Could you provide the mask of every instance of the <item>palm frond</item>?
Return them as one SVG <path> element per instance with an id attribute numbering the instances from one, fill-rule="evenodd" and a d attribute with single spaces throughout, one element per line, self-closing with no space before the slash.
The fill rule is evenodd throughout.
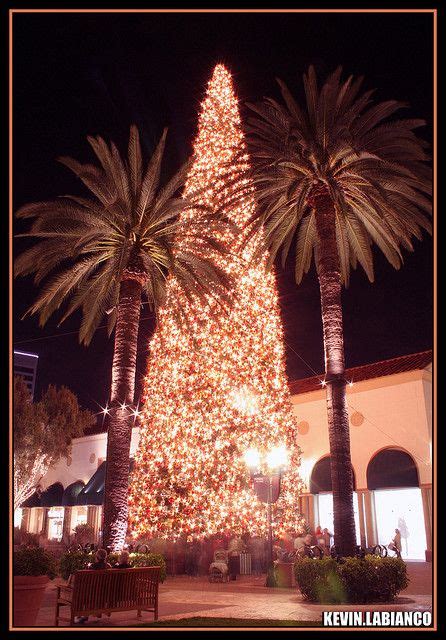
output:
<path id="1" fill-rule="evenodd" d="M 169 277 L 175 279 L 186 300 L 202 299 L 225 306 L 233 299 L 231 278 L 215 258 L 229 252 L 228 248 L 219 238 L 235 238 L 239 230 L 228 220 L 225 210 L 216 212 L 179 195 L 190 166 L 190 160 L 161 187 L 160 177 L 167 130 L 166 128 L 144 172 L 138 129 L 131 126 L 128 147 L 128 161 L 124 162 L 114 142 L 107 143 L 99 136 L 87 137 L 100 165 L 82 164 L 70 158 L 60 158 L 61 162 L 73 171 L 91 191 L 93 197 L 64 196 L 53 201 L 33 203 L 20 207 L 17 216 L 32 221 L 29 231 L 19 235 L 33 238 L 37 243 L 18 256 L 15 262 L 15 276 L 34 275 L 36 285 L 47 279 L 36 300 L 27 313 L 39 315 L 40 324 L 44 325 L 50 316 L 64 305 L 60 323 L 76 311 L 83 310 L 79 336 L 80 341 L 89 344 L 97 327 L 106 314 L 109 336 L 115 326 L 121 281 L 128 272 L 139 272 L 144 282 L 143 290 L 156 314 L 165 299 Z M 200 211 L 193 225 L 188 225 L 182 215 L 191 206 Z"/>
<path id="2" fill-rule="evenodd" d="M 164 152 L 165 144 L 167 133 L 167 128 L 165 128 L 154 153 L 148 165 L 142 182 L 139 196 L 135 211 L 135 222 L 140 223 L 146 209 L 150 205 L 158 187 L 161 168 L 161 163 Z"/>
<path id="3" fill-rule="evenodd" d="M 142 155 L 139 134 L 138 128 L 135 125 L 131 125 L 130 130 L 128 149 L 128 155 L 129 171 L 132 189 L 133 197 L 135 200 L 139 193 L 142 179 Z"/>
<path id="4" fill-rule="evenodd" d="M 421 238 L 422 229 L 431 234 L 431 200 L 432 182 L 426 143 L 413 132 L 424 124 L 423 120 L 412 118 L 393 120 L 395 113 L 408 105 L 396 100 L 373 102 L 374 89 L 361 91 L 363 77 L 342 79 L 342 69 L 338 66 L 319 88 L 314 67 L 310 66 L 302 78 L 305 97 L 304 106 L 299 104 L 282 80 L 278 80 L 284 104 L 268 98 L 257 104 L 247 104 L 252 114 L 248 121 L 248 147 L 252 161 L 252 177 L 257 208 L 247 225 L 253 235 L 262 225 L 265 236 L 265 246 L 273 257 L 282 249 L 282 262 L 286 259 L 294 237 L 298 250 L 296 258 L 296 280 L 300 282 L 314 254 L 310 220 L 307 211 L 313 185 L 324 186 L 335 210 L 334 221 L 340 278 L 347 287 L 350 267 L 355 269 L 357 261 L 364 267 L 369 279 L 373 280 L 371 243 L 375 243 L 394 267 L 399 268 L 403 258 L 401 249 L 413 250 L 412 237 Z"/>
<path id="5" fill-rule="evenodd" d="M 295 280 L 299 285 L 304 275 L 310 268 L 316 234 L 315 219 L 314 212 L 312 212 L 302 220 L 297 233 L 296 242 Z"/>
<path id="6" fill-rule="evenodd" d="M 109 182 L 105 177 L 105 173 L 98 168 L 90 164 L 82 164 L 71 158 L 67 157 L 59 157 L 58 161 L 66 166 L 79 178 L 80 178 L 91 192 L 97 197 L 100 202 L 106 206 L 110 205 L 116 201 L 117 195 L 116 186 Z"/>

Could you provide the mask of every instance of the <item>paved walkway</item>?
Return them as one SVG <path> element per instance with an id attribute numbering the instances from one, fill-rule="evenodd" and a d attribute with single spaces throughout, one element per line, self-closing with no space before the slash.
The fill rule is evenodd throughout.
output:
<path id="1" fill-rule="evenodd" d="M 431 563 L 408 563 L 408 570 L 411 581 L 409 586 L 392 604 L 354 605 L 318 605 L 304 602 L 296 588 L 288 589 L 269 589 L 264 586 L 265 576 L 240 576 L 235 582 L 210 584 L 205 577 L 190 577 L 186 576 L 168 577 L 160 587 L 159 602 L 159 619 L 179 619 L 187 617 L 214 617 L 253 619 L 272 619 L 312 621 L 321 619 L 321 612 L 329 610 L 338 611 L 352 610 L 357 611 L 371 610 L 398 611 L 431 610 L 432 600 L 431 594 L 432 568 Z M 149 622 L 153 620 L 153 614 L 143 612 L 143 619 L 137 620 L 135 612 L 114 613 L 110 618 L 106 617 L 99 619 L 91 618 L 87 626 L 133 626 L 141 622 Z M 53 581 L 47 588 L 37 621 L 37 626 L 45 627 L 54 625 L 54 616 L 56 589 L 57 582 Z"/>

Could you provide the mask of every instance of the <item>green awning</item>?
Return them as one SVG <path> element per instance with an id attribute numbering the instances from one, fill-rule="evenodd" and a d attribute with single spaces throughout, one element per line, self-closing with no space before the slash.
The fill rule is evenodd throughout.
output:
<path id="1" fill-rule="evenodd" d="M 104 501 L 104 492 L 106 468 L 106 461 L 102 462 L 93 475 L 83 488 L 79 492 L 76 499 L 76 505 L 82 506 L 89 505 L 102 505 Z M 130 472 L 133 468 L 134 460 L 130 458 Z"/>
<path id="2" fill-rule="evenodd" d="M 41 494 L 36 491 L 20 505 L 22 509 L 23 508 L 26 508 L 41 507 Z"/>
<path id="3" fill-rule="evenodd" d="M 49 507 L 62 506 L 62 501 L 64 490 L 63 486 L 60 482 L 56 482 L 48 487 L 41 495 L 41 507 Z"/>
<path id="4" fill-rule="evenodd" d="M 66 487 L 63 494 L 62 501 L 62 506 L 75 506 L 77 503 L 77 498 L 81 490 L 85 487 L 85 483 L 79 479 L 78 481 L 74 482 Z"/>

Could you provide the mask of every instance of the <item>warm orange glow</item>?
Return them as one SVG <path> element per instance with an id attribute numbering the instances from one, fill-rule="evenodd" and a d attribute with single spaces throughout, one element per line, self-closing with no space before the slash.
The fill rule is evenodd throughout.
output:
<path id="1" fill-rule="evenodd" d="M 166 306 L 160 311 L 160 322 L 152 340 L 144 388 L 140 438 L 130 490 L 129 508 L 130 522 L 134 533 L 168 537 L 191 534 L 201 537 L 222 531 L 266 533 L 265 505 L 257 500 L 251 486 L 250 475 L 243 458 L 247 450 L 258 449 L 263 460 L 266 452 L 284 444 L 289 454 L 289 467 L 283 478 L 283 489 L 274 517 L 278 534 L 290 528 L 301 528 L 302 520 L 297 509 L 297 501 L 302 485 L 299 475 L 300 451 L 296 441 L 297 427 L 292 412 L 284 366 L 283 336 L 274 274 L 265 270 L 265 261 L 253 267 L 251 258 L 260 238 L 255 238 L 241 251 L 241 236 L 231 231 L 223 239 L 232 250 L 229 255 L 215 257 L 238 281 L 236 303 L 229 314 L 221 311 L 216 302 L 210 299 L 208 306 L 183 297 L 175 281 L 171 279 Z M 202 107 L 194 150 L 194 160 L 184 192 L 197 204 L 219 207 L 233 188 L 226 181 L 228 166 L 235 162 L 240 181 L 247 181 L 245 170 L 248 164 L 237 101 L 233 89 L 231 76 L 222 64 L 215 68 Z M 244 200 L 231 209 L 230 217 L 241 225 L 251 216 L 255 202 L 248 192 Z M 173 302 L 178 295 L 189 320 L 189 331 L 178 326 L 173 311 Z M 192 223 L 200 218 L 200 209 L 192 209 L 182 215 Z M 178 240 L 178 248 L 189 241 L 186 235 Z"/>

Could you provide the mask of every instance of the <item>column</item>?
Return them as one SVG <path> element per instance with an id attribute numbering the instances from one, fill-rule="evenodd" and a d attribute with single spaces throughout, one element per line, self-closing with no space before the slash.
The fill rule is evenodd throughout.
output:
<path id="1" fill-rule="evenodd" d="M 427 547 L 425 551 L 426 562 L 432 562 L 432 486 L 430 485 L 420 486 L 421 492 L 424 516 L 424 520 L 426 537 L 426 545 Z"/>
<path id="2" fill-rule="evenodd" d="M 48 514 L 49 508 L 44 507 L 42 510 L 42 519 L 41 530 L 37 533 L 39 533 L 47 540 L 48 540 L 49 534 L 49 521 Z"/>
<path id="3" fill-rule="evenodd" d="M 93 528 L 95 541 L 97 541 L 99 536 L 99 532 L 101 528 L 101 507 L 96 505 L 89 505 L 87 515 L 87 524 Z"/>
<path id="4" fill-rule="evenodd" d="M 304 494 L 299 497 L 299 510 L 301 515 L 308 521 L 308 494 Z"/>
<path id="5" fill-rule="evenodd" d="M 24 507 L 23 510 L 21 525 L 20 529 L 25 532 L 29 532 L 30 530 L 30 521 L 31 509 L 28 507 Z"/>
<path id="6" fill-rule="evenodd" d="M 308 519 L 307 521 L 313 532 L 315 529 L 315 496 L 312 494 L 308 494 Z"/>
<path id="7" fill-rule="evenodd" d="M 64 507 L 63 531 L 62 535 L 62 539 L 68 541 L 71 534 L 71 523 L 72 517 L 73 507 L 67 506 Z"/>
<path id="8" fill-rule="evenodd" d="M 299 510 L 301 514 L 304 518 L 313 531 L 315 527 L 315 503 L 314 505 L 315 496 L 312 494 L 304 494 L 299 497 Z"/>
<path id="9" fill-rule="evenodd" d="M 366 524 L 364 504 L 364 493 L 368 490 L 364 489 L 360 489 L 356 491 L 357 495 L 358 507 L 360 534 L 360 541 L 361 547 L 365 549 L 367 545 L 366 542 Z"/>
<path id="10" fill-rule="evenodd" d="M 369 547 L 376 545 L 378 540 L 376 524 L 376 517 L 375 510 L 374 497 L 373 492 L 367 489 L 363 493 L 363 499 L 365 515 L 366 542 L 366 546 Z"/>

